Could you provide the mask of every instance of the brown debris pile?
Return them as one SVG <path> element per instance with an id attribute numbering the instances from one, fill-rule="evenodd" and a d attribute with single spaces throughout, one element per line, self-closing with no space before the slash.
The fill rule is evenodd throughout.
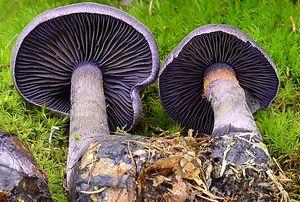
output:
<path id="1" fill-rule="evenodd" d="M 197 200 L 216 201 L 221 198 L 216 196 L 209 191 L 208 182 L 202 163 L 198 157 L 199 153 L 205 151 L 205 144 L 209 141 L 208 137 L 199 138 L 187 137 L 180 137 L 179 132 L 169 137 L 163 138 L 154 137 L 150 139 L 149 143 L 144 143 L 140 146 L 144 147 L 148 154 L 148 159 L 154 159 L 158 157 L 161 158 L 154 162 L 146 161 L 138 178 L 138 197 L 144 201 L 190 201 Z M 129 142 L 132 144 L 140 144 L 137 142 Z"/>
<path id="2" fill-rule="evenodd" d="M 275 175 L 268 165 L 258 165 L 249 159 L 249 162 L 241 165 L 237 165 L 226 162 L 226 156 L 218 165 L 211 156 L 211 152 L 215 145 L 214 139 L 211 139 L 207 136 L 200 138 L 194 138 L 190 135 L 187 137 L 181 137 L 178 133 L 166 138 L 151 138 L 148 144 L 143 143 L 145 150 L 148 150 L 148 159 L 153 159 L 154 156 L 159 156 L 160 160 L 153 162 L 149 161 L 145 163 L 142 171 L 138 179 L 139 189 L 139 196 L 145 201 L 225 201 L 254 200 L 268 201 L 273 200 L 288 201 L 289 197 L 281 183 L 280 175 Z M 267 150 L 264 144 L 260 142 L 252 145 L 261 148 L 268 156 Z M 233 143 L 227 145 L 227 152 L 234 143 Z M 222 189 L 217 189 L 218 185 L 222 185 Z M 189 134 L 193 134 L 190 130 Z"/>

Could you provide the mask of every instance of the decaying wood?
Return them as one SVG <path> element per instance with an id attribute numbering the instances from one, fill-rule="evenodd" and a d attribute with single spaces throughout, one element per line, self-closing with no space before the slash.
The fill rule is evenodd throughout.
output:
<path id="1" fill-rule="evenodd" d="M 73 200 L 82 201 L 135 201 L 137 196 L 136 191 L 137 193 L 136 177 L 140 171 L 144 159 L 146 159 L 147 155 L 144 150 L 140 150 L 138 146 L 129 147 L 126 141 L 133 140 L 141 142 L 145 142 L 142 138 L 130 136 L 109 136 L 111 137 L 106 137 L 100 141 L 96 141 L 89 146 L 81 160 L 77 175 L 78 177 L 76 183 L 76 195 Z"/>
<path id="2" fill-rule="evenodd" d="M 241 165 L 235 165 L 227 162 L 235 146 L 231 143 L 232 148 L 226 150 L 227 157 L 219 163 L 212 155 L 215 151 L 222 149 L 230 143 L 227 142 L 222 145 L 217 143 L 223 142 L 215 138 L 201 137 L 203 138 L 181 137 L 178 133 L 170 137 L 153 137 L 149 139 L 143 137 L 127 135 L 123 136 L 117 136 L 113 135 L 98 142 L 91 144 L 80 161 L 80 168 L 77 174 L 79 176 L 76 183 L 76 191 L 77 195 L 76 200 L 81 201 L 183 201 L 237 201 L 244 200 L 253 201 L 265 199 L 265 201 L 276 200 L 282 198 L 287 197 L 286 193 L 277 180 L 277 176 L 273 175 L 270 169 L 265 170 L 266 165 L 255 166 L 250 158 L 250 163 Z M 242 135 L 240 132 L 237 138 L 243 142 L 246 140 L 251 142 L 247 151 L 252 147 L 261 148 L 263 153 L 267 150 L 261 142 L 257 142 L 253 135 L 249 133 Z M 227 141 L 231 142 L 230 138 L 224 137 Z M 225 169 L 222 171 L 222 165 L 225 165 Z"/>
<path id="3" fill-rule="evenodd" d="M 50 193 L 48 189 L 46 176 L 38 167 L 33 157 L 27 148 L 19 141 L 14 137 L 4 133 L 0 132 L 0 202 L 17 201 L 38 201 L 45 202 L 52 201 L 51 198 Z"/>
<path id="4" fill-rule="evenodd" d="M 77 200 L 86 201 L 183 201 L 196 199 L 211 198 L 212 202 L 220 198 L 211 193 L 208 189 L 204 172 L 201 167 L 201 163 L 197 155 L 195 148 L 199 149 L 202 143 L 209 140 L 199 139 L 195 139 L 191 137 L 156 138 L 147 139 L 143 137 L 127 135 L 125 136 L 112 136 L 109 140 L 105 140 L 91 145 L 81 160 L 80 165 L 79 180 L 76 187 L 79 194 Z"/>
<path id="5" fill-rule="evenodd" d="M 258 135 L 252 132 L 232 132 L 218 137 L 214 137 L 208 146 L 212 149 L 209 153 L 203 154 L 208 165 L 213 167 L 213 171 L 211 173 L 211 180 L 210 190 L 219 195 L 234 201 L 288 201 L 288 195 L 287 193 L 274 175 L 272 170 L 270 168 L 270 159 L 265 145 L 261 141 L 257 139 Z M 207 165 L 204 164 L 204 170 Z"/>

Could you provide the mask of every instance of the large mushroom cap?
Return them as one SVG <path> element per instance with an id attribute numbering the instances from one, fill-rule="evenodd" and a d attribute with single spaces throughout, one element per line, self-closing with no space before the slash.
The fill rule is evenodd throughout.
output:
<path id="1" fill-rule="evenodd" d="M 260 107 L 268 107 L 275 97 L 277 93 L 279 85 L 279 81 L 275 65 L 265 51 L 243 32 L 233 27 L 226 25 L 212 25 L 214 24 L 201 27 L 191 32 L 168 56 L 163 65 L 159 78 L 160 95 L 163 106 L 172 119 L 179 121 L 182 126 L 196 130 L 199 133 L 211 133 L 213 128 L 214 122 L 213 112 L 210 104 L 207 99 L 203 96 L 203 82 L 205 70 L 214 64 L 221 63 L 228 65 L 233 69 L 239 82 L 241 87 L 245 90 L 246 96 L 249 107 L 252 112 L 256 111 Z"/>
<path id="2" fill-rule="evenodd" d="M 74 70 L 82 63 L 90 63 L 95 64 L 102 70 L 109 126 L 111 130 L 124 126 L 129 129 L 137 122 L 141 114 L 141 103 L 139 95 L 139 90 L 154 81 L 157 77 L 159 66 L 159 58 L 156 43 L 150 31 L 138 21 L 124 12 L 112 7 L 91 3 L 80 3 L 49 10 L 36 17 L 20 34 L 14 47 L 11 64 L 15 86 L 22 96 L 29 102 L 39 106 L 46 104 L 47 108 L 55 112 L 67 115 L 70 111 L 70 97 L 71 77 Z"/>

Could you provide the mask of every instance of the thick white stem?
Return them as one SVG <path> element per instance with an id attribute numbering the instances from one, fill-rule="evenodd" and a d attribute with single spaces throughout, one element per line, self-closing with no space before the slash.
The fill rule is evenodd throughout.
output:
<path id="1" fill-rule="evenodd" d="M 76 168 L 79 160 L 83 155 L 85 151 L 92 142 L 102 139 L 104 136 L 109 135 L 109 131 L 107 119 L 106 106 L 103 85 L 103 80 L 101 70 L 97 66 L 90 64 L 82 64 L 73 72 L 71 83 L 71 100 L 70 123 L 69 149 L 68 153 L 67 172 L 67 185 L 69 189 L 72 184 Z"/>

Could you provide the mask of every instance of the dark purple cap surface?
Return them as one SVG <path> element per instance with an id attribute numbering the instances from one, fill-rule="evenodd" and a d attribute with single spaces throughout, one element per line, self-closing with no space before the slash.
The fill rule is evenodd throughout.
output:
<path id="1" fill-rule="evenodd" d="M 14 47 L 11 64 L 15 86 L 22 96 L 29 102 L 39 106 L 46 104 L 47 108 L 55 112 L 68 115 L 70 110 L 70 90 L 72 73 L 80 63 L 94 63 L 101 69 L 104 80 L 104 91 L 106 99 L 109 127 L 113 130 L 126 125 L 128 130 L 140 119 L 142 107 L 138 91 L 156 80 L 159 69 L 159 58 L 156 43 L 150 31 L 138 21 L 124 12 L 112 7 L 93 3 L 79 3 L 50 10 L 37 16 L 21 33 Z"/>
<path id="2" fill-rule="evenodd" d="M 193 129 L 200 133 L 204 133 L 211 134 L 214 123 L 213 112 L 210 104 L 203 95 L 203 78 L 205 70 L 215 63 L 222 63 L 228 65 L 233 69 L 240 84 L 245 90 L 248 105 L 252 113 L 261 107 L 267 108 L 277 94 L 279 85 L 279 80 L 275 64 L 263 49 L 258 45 L 248 36 L 243 32 L 231 26 L 219 24 L 212 24 L 201 27 L 191 32 L 169 55 L 162 66 L 162 69 L 159 78 L 160 95 L 163 106 L 172 119 L 178 121 L 184 127 Z"/>

